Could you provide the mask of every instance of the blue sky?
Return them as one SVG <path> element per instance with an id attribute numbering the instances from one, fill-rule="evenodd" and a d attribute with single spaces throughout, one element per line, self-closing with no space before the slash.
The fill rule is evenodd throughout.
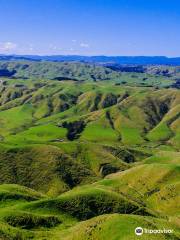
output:
<path id="1" fill-rule="evenodd" d="M 180 0 L 0 0 L 0 54 L 27 54 L 52 55 L 56 54 L 103 55 L 121 55 L 125 56 L 146 55 L 153 55 L 180 56 Z"/>

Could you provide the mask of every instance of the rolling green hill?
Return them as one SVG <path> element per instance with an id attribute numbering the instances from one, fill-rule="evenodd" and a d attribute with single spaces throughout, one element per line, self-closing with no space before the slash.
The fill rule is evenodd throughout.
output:
<path id="1" fill-rule="evenodd" d="M 173 234 L 142 234 L 141 239 L 179 239 L 179 205 L 180 141 L 180 93 L 178 89 L 172 88 L 163 88 L 174 81 L 170 77 L 144 73 L 126 73 L 114 71 L 108 68 L 80 63 L 63 63 L 29 62 L 1 62 L 0 67 L 8 70 L 13 75 L 8 77 L 3 76 L 0 82 L 0 239 L 51 239 L 74 240 L 89 239 L 96 240 L 113 239 L 138 239 L 134 232 L 135 228 L 140 226 L 149 229 L 173 229 Z M 149 80 L 148 84 L 142 85 L 144 74 Z M 155 72 L 155 67 L 150 70 Z"/>
<path id="2" fill-rule="evenodd" d="M 179 87 L 180 68 L 179 66 L 147 65 L 122 65 L 110 63 L 104 64 L 100 61 L 99 64 L 91 62 L 80 62 L 76 61 L 62 62 L 38 61 L 29 61 L 25 60 L 19 61 L 6 61 L 0 60 L 0 77 L 8 77 L 14 79 L 22 78 L 23 79 L 39 79 L 56 80 L 60 81 L 64 80 L 80 82 L 83 81 L 111 81 L 119 85 L 119 84 L 136 86 L 161 87 L 171 87 L 169 86 Z"/>

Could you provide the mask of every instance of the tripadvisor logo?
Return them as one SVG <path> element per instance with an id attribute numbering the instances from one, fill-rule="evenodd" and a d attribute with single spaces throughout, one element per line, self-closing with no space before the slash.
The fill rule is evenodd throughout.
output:
<path id="1" fill-rule="evenodd" d="M 138 226 L 135 230 L 135 234 L 138 235 L 142 235 L 143 233 L 143 228 L 139 227 Z"/>
<path id="2" fill-rule="evenodd" d="M 146 234 L 163 234 L 161 233 L 166 234 L 172 234 L 173 232 L 173 230 L 171 229 L 148 229 L 144 228 L 144 230 L 142 227 L 139 227 L 135 228 L 135 234 L 139 236 L 143 234 L 143 233 Z"/>

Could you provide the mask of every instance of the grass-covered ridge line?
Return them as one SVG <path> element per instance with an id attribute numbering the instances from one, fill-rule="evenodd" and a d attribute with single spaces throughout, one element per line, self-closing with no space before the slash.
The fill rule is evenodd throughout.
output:
<path id="1" fill-rule="evenodd" d="M 0 77 L 0 132 L 0 239 L 21 240 L 29 239 L 46 240 L 52 239 L 73 240 L 135 239 L 134 228 L 140 226 L 145 228 L 160 229 L 166 228 L 174 230 L 173 234 L 152 235 L 152 239 L 172 239 L 177 240 L 179 236 L 179 194 L 180 155 L 179 151 L 180 143 L 180 93 L 178 89 L 169 87 L 177 76 L 178 72 L 174 72 L 176 68 L 163 66 L 159 67 L 147 66 L 148 72 L 128 72 L 123 69 L 117 71 L 101 66 L 91 64 L 75 63 L 25 62 L 1 62 L 0 66 L 8 69 L 12 76 Z M 144 234 L 141 238 L 149 240 L 149 235 Z M 169 72 L 165 71 L 168 67 Z"/>
<path id="2" fill-rule="evenodd" d="M 179 84 L 178 80 L 180 75 L 179 72 L 179 66 L 157 66 L 151 65 L 147 66 L 139 65 L 141 66 L 133 65 L 122 65 L 110 63 L 108 64 L 85 63 L 79 62 L 69 62 L 29 61 L 24 60 L 20 61 L 0 61 L 0 77 L 18 78 L 27 79 L 31 78 L 36 79 L 42 79 L 42 78 L 61 81 L 63 80 L 72 81 L 112 81 L 116 83 L 117 85 L 121 84 L 125 85 L 142 86 L 146 86 L 150 87 L 154 86 L 159 87 L 167 87 L 171 86 L 179 88 Z"/>

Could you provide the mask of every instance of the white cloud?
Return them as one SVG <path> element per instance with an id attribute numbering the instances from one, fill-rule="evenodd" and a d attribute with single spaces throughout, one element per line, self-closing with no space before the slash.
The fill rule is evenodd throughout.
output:
<path id="1" fill-rule="evenodd" d="M 49 47 L 50 51 L 51 50 L 57 51 L 55 50 L 59 51 L 63 49 L 62 48 L 57 46 L 53 44 L 50 44 Z"/>
<path id="2" fill-rule="evenodd" d="M 84 42 L 80 43 L 80 47 L 85 48 L 89 48 L 89 44 L 87 43 L 82 43 Z"/>
<path id="3" fill-rule="evenodd" d="M 55 50 L 56 50 L 57 47 L 53 44 L 50 44 L 49 47 L 50 49 Z"/>
<path id="4" fill-rule="evenodd" d="M 34 45 L 30 43 L 28 46 L 27 51 L 28 49 L 31 53 L 34 49 Z"/>
<path id="5" fill-rule="evenodd" d="M 17 44 L 12 42 L 1 42 L 0 45 L 0 51 L 6 51 L 4 52 L 8 51 L 6 52 L 13 50 L 15 50 L 17 48 Z"/>
<path id="6" fill-rule="evenodd" d="M 73 38 L 72 42 L 75 43 L 78 41 L 74 39 Z"/>

